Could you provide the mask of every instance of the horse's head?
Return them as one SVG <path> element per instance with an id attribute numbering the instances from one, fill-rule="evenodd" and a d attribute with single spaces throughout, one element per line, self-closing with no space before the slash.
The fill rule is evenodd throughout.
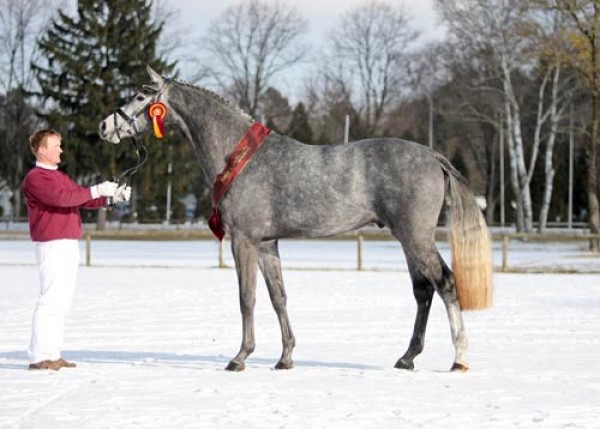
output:
<path id="1" fill-rule="evenodd" d="M 152 84 L 143 86 L 141 90 L 137 92 L 131 100 L 119 108 L 99 123 L 99 134 L 102 139 L 110 142 L 116 144 L 120 142 L 122 138 L 136 136 L 145 131 L 150 124 L 150 119 L 148 110 L 151 105 L 158 101 L 165 101 L 165 96 L 169 85 L 169 81 L 165 79 L 148 66 L 148 72 L 152 80 Z"/>

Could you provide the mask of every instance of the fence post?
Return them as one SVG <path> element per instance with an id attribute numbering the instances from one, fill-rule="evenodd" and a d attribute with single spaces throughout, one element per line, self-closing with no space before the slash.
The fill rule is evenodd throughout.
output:
<path id="1" fill-rule="evenodd" d="M 226 268 L 226 266 L 224 260 L 224 245 L 225 239 L 223 238 L 224 239 L 219 242 L 219 253 L 218 258 L 219 256 L 219 262 L 218 267 L 221 268 Z"/>
<path id="2" fill-rule="evenodd" d="M 508 259 L 508 255 L 509 239 L 508 235 L 503 235 L 502 257 L 502 266 L 501 270 L 502 272 L 506 272 L 507 271 Z"/>
<path id="3" fill-rule="evenodd" d="M 85 236 L 86 257 L 85 259 L 87 267 L 91 266 L 91 235 L 88 231 Z"/>
<path id="4" fill-rule="evenodd" d="M 363 238 L 361 234 L 359 233 L 357 237 L 357 270 L 362 272 L 363 268 Z"/>

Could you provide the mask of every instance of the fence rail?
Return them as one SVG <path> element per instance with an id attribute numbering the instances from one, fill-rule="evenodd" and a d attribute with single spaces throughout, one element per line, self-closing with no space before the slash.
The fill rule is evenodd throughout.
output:
<path id="1" fill-rule="evenodd" d="M 600 234 L 566 234 L 562 233 L 538 234 L 516 233 L 505 233 L 501 235 L 502 249 L 502 261 L 500 269 L 501 272 L 507 272 L 511 271 L 508 263 L 510 243 L 511 241 L 534 242 L 543 243 L 558 242 L 556 243 L 573 242 L 590 243 L 590 248 L 593 241 L 600 241 Z M 598 262 L 600 266 L 600 255 L 598 255 Z"/>
<path id="2" fill-rule="evenodd" d="M 494 248 L 494 264 L 497 272 L 505 272 L 518 271 L 526 269 L 539 272 L 557 271 L 590 272 L 600 272 L 600 256 L 587 251 L 592 240 L 600 240 L 600 234 L 592 234 L 584 230 L 560 230 L 542 234 L 527 234 L 491 229 Z M 193 229 L 142 229 L 97 231 L 87 226 L 85 234 L 85 264 L 90 267 L 94 262 L 94 251 L 92 243 L 96 241 L 112 240 L 133 241 L 216 241 L 208 229 L 197 228 Z M 344 254 L 344 267 L 361 271 L 374 268 L 373 251 L 373 242 L 395 241 L 388 231 L 375 228 L 364 228 L 360 230 L 320 240 L 334 240 L 355 241 L 355 249 L 342 246 Z M 214 259 L 220 268 L 231 266 L 231 259 L 226 242 L 221 242 L 217 251 L 209 251 L 208 260 Z M 29 240 L 28 229 L 0 230 L 0 240 L 7 241 L 17 240 L 24 241 Z M 439 228 L 436 234 L 436 240 L 441 244 L 443 257 L 449 257 L 449 246 L 447 242 L 447 229 Z M 18 260 L 8 251 L 5 260 L 10 261 Z M 323 266 L 325 262 L 316 257 L 316 265 Z M 312 242 L 312 239 L 284 240 Z M 384 265 L 388 267 L 394 262 L 385 261 Z M 312 264 L 304 258 L 303 265 Z M 382 265 L 378 259 L 375 270 Z M 382 244 L 375 244 L 375 248 L 380 248 Z M 205 251 L 203 260 L 207 260 Z M 523 253 L 528 253 L 524 259 Z"/>
<path id="3" fill-rule="evenodd" d="M 210 231 L 196 230 L 198 231 L 175 230 L 177 231 L 88 231 L 85 235 L 85 247 L 86 251 L 85 260 L 86 266 L 92 266 L 92 240 L 167 240 L 171 241 L 182 240 L 215 240 Z M 493 242 L 501 243 L 502 252 L 501 263 L 499 267 L 499 272 L 509 272 L 514 270 L 509 265 L 509 256 L 512 242 L 529 243 L 582 243 L 600 240 L 600 234 L 589 234 L 585 233 L 575 234 L 558 233 L 539 235 L 541 234 L 510 233 L 500 232 L 492 235 Z M 356 271 L 364 271 L 364 240 L 394 240 L 387 231 L 372 231 L 362 232 L 358 231 L 329 238 L 333 240 L 356 240 Z M 217 259 L 219 268 L 229 268 L 224 259 L 226 239 L 219 243 Z M 438 231 L 440 241 L 445 241 L 446 231 Z M 598 269 L 600 272 L 600 255 L 598 255 Z"/>

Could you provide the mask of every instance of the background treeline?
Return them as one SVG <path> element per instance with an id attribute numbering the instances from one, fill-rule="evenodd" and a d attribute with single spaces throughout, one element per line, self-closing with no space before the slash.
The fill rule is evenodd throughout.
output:
<path id="1" fill-rule="evenodd" d="M 61 9 L 54 0 L 0 0 L 0 183 L 3 190 L 12 191 L 12 217 L 25 216 L 19 186 L 33 159 L 26 144 L 29 133 L 42 126 L 52 126 L 63 133 L 65 170 L 86 186 L 110 177 L 135 163 L 135 153 L 129 144 L 111 145 L 98 140 L 97 123 L 147 82 L 146 64 L 163 74 L 214 89 L 275 130 L 309 144 L 343 144 L 345 119 L 349 116 L 349 140 L 390 136 L 417 141 L 445 154 L 469 180 L 476 193 L 485 201 L 485 213 L 489 224 L 514 224 L 519 231 L 544 230 L 549 222 L 585 222 L 593 232 L 599 232 L 597 155 L 600 96 L 600 0 L 435 0 L 435 7 L 444 36 L 434 42 L 426 42 L 412 21 L 409 9 L 395 2 L 371 0 L 342 11 L 327 36 L 315 47 L 306 42 L 308 21 L 297 10 L 281 1 L 246 0 L 225 9 L 192 48 L 183 42 L 168 4 L 146 0 L 81 0 Z M 151 159 L 133 179 L 134 197 L 129 211 L 108 213 L 132 221 L 164 221 L 168 186 L 173 190 L 171 221 L 202 220 L 208 215 L 210 178 L 203 177 L 188 144 L 173 131 L 162 142 L 146 135 Z M 196 200 L 195 211 L 186 213 L 184 201 Z"/>

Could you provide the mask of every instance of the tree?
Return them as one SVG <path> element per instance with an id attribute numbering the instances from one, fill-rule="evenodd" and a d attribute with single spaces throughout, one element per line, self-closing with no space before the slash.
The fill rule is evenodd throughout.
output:
<path id="1" fill-rule="evenodd" d="M 21 193 L 19 189 L 24 173 L 26 161 L 31 158 L 27 142 L 37 123 L 32 106 L 32 100 L 26 96 L 35 88 L 35 79 L 30 68 L 30 62 L 37 59 L 39 52 L 36 47 L 35 38 L 46 28 L 48 21 L 47 11 L 53 8 L 54 2 L 49 0 L 0 0 L 0 92 L 3 94 L 0 105 L 0 176 L 13 194 L 13 216 L 17 218 L 21 216 Z"/>
<path id="2" fill-rule="evenodd" d="M 215 80 L 222 90 L 230 95 L 240 107 L 244 109 L 252 116 L 258 115 L 261 98 L 268 87 L 272 85 L 273 78 L 283 71 L 291 68 L 299 63 L 305 55 L 307 50 L 301 43 L 300 36 L 305 32 L 307 24 L 296 9 L 285 5 L 281 2 L 274 3 L 261 0 L 248 0 L 227 8 L 217 21 L 213 22 L 202 42 L 210 55 L 210 65 L 204 74 L 209 75 Z"/>
<path id="3" fill-rule="evenodd" d="M 434 118 L 435 114 L 434 99 L 435 90 L 443 83 L 447 76 L 446 75 L 442 58 L 443 52 L 443 47 L 439 44 L 435 43 L 431 43 L 423 48 L 418 50 L 409 64 L 409 72 L 411 83 L 427 100 L 428 110 L 428 146 L 434 148 Z"/>
<path id="4" fill-rule="evenodd" d="M 332 54 L 326 57 L 328 62 L 332 62 L 333 67 L 323 67 L 331 74 L 351 88 L 356 88 L 360 98 L 357 102 L 368 136 L 376 136 L 379 131 L 378 127 L 388 107 L 399 99 L 407 71 L 408 49 L 419 33 L 409 28 L 410 20 L 402 5 L 396 6 L 377 0 L 371 0 L 345 13 L 332 34 Z"/>
<path id="5" fill-rule="evenodd" d="M 533 43 L 532 50 L 538 59 L 537 69 L 540 81 L 535 125 L 533 141 L 533 153 L 544 150 L 544 184 L 539 216 L 539 233 L 545 232 L 553 194 L 555 173 L 554 160 L 555 145 L 559 131 L 560 123 L 565 114 L 567 108 L 571 105 L 576 87 L 576 79 L 571 70 L 565 67 L 566 63 L 558 53 L 563 51 L 561 33 L 565 24 L 565 19 L 558 14 L 543 8 L 537 13 L 533 7 L 533 19 L 528 22 L 529 33 Z M 531 159 L 536 159 L 534 154 Z"/>
<path id="6" fill-rule="evenodd" d="M 291 108 L 288 99 L 283 96 L 279 91 L 272 87 L 268 87 L 261 98 L 260 103 L 262 105 L 260 117 L 258 119 L 262 121 L 264 120 L 267 126 L 274 131 L 279 132 L 286 129 L 291 117 Z"/>
<path id="7" fill-rule="evenodd" d="M 590 115 L 587 128 L 585 148 L 586 189 L 590 230 L 595 234 L 600 233 L 600 211 L 597 157 L 598 139 L 600 132 L 600 0 L 571 0 L 567 1 L 553 0 L 536 0 L 540 5 L 563 16 L 569 25 L 565 26 L 561 35 L 562 49 L 559 53 L 558 58 L 573 67 L 582 78 L 589 92 L 589 99 Z M 592 240 L 590 248 L 595 252 L 600 252 L 600 240 Z"/>
<path id="8" fill-rule="evenodd" d="M 530 2 L 519 2 L 512 0 L 462 0 L 444 1 L 438 0 L 437 5 L 449 27 L 449 31 L 460 52 L 475 58 L 475 70 L 481 70 L 476 79 L 467 85 L 481 94 L 501 95 L 501 115 L 487 115 L 486 120 L 497 128 L 504 127 L 510 158 L 510 180 L 516 205 L 516 217 L 517 231 L 533 232 L 533 200 L 531 192 L 531 184 L 542 140 L 542 129 L 548 134 L 546 159 L 552 159 L 553 143 L 557 130 L 556 126 L 563 108 L 558 106 L 565 93 L 557 90 L 562 89 L 560 63 L 545 61 L 545 57 L 537 49 L 534 38 L 528 29 L 534 18 L 540 19 L 547 25 L 547 17 L 535 17 Z M 535 100 L 536 115 L 532 121 L 534 132 L 530 134 L 527 114 L 531 108 L 531 100 Z M 552 181 L 552 165 L 546 167 L 548 184 Z M 476 109 L 470 110 L 478 116 L 482 113 Z M 547 205 L 550 197 L 549 193 L 545 197 Z M 546 187 L 551 193 L 551 186 Z"/>
<path id="9" fill-rule="evenodd" d="M 74 177 L 89 177 L 90 173 L 108 167 L 108 174 L 116 174 L 119 153 L 108 145 L 98 143 L 97 126 L 103 117 L 117 106 L 147 79 L 145 64 L 163 72 L 170 72 L 174 66 L 156 57 L 156 47 L 162 24 L 151 21 L 151 3 L 146 0 L 127 1 L 117 0 L 98 2 L 91 0 L 79 0 L 76 16 L 72 18 L 60 10 L 50 29 L 39 42 L 39 48 L 47 60 L 33 65 L 41 90 L 40 95 L 50 106 L 41 114 L 51 125 L 60 129 L 68 135 L 68 143 L 71 148 L 67 156 L 68 168 Z"/>
<path id="10" fill-rule="evenodd" d="M 293 112 L 291 120 L 287 130 L 287 135 L 292 138 L 304 143 L 311 144 L 313 143 L 313 133 L 309 122 L 309 118 L 304 105 L 301 101 L 297 105 Z"/>
<path id="11" fill-rule="evenodd" d="M 62 131 L 66 148 L 66 170 L 86 186 L 100 179 L 95 174 L 100 171 L 105 178 L 111 177 L 132 163 L 129 145 L 110 145 L 101 142 L 97 135 L 97 128 L 100 120 L 131 96 L 147 78 L 146 64 L 163 73 L 170 73 L 174 67 L 174 63 L 168 63 L 157 56 L 157 46 L 163 24 L 152 20 L 152 2 L 145 0 L 124 1 L 114 0 L 99 2 L 92 0 L 78 0 L 76 15 L 72 17 L 61 10 L 49 29 L 39 42 L 39 48 L 45 58 L 33 65 L 41 90 L 38 95 L 46 102 L 46 108 L 40 112 L 49 125 Z"/>

